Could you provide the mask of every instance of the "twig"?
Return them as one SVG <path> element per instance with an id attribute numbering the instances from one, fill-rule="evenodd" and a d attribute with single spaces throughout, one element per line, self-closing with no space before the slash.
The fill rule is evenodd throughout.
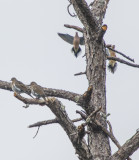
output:
<path id="1" fill-rule="evenodd" d="M 107 124 L 108 124 L 111 135 L 114 137 L 113 130 L 112 132 L 112 127 L 111 123 L 107 120 Z M 115 137 L 115 143 L 118 145 L 115 145 L 119 148 L 122 146 L 120 144 L 116 139 Z"/>
<path id="2" fill-rule="evenodd" d="M 95 120 L 94 123 L 95 121 L 96 125 L 100 127 L 104 133 L 106 133 L 111 139 L 118 148 L 120 148 L 121 147 L 119 143 L 115 137 L 104 127 L 103 127 L 99 121 Z"/>
<path id="3" fill-rule="evenodd" d="M 113 136 L 113 132 L 111 123 L 107 120 L 107 123 L 109 127 L 110 132 Z"/>
<path id="4" fill-rule="evenodd" d="M 37 105 L 42 105 L 40 106 L 45 105 L 45 101 L 41 99 L 31 99 L 25 98 L 20 95 L 17 94 L 13 96 L 17 97 L 16 98 L 24 103 L 29 105 L 30 104 L 34 105 L 32 104 Z"/>
<path id="5" fill-rule="evenodd" d="M 86 54 L 85 54 L 81 57 L 84 58 Z"/>
<path id="6" fill-rule="evenodd" d="M 100 107 L 94 111 L 87 117 L 83 112 L 76 110 L 76 113 L 81 114 L 79 115 L 83 118 L 82 119 L 86 120 L 86 123 L 83 123 L 84 127 L 85 126 L 89 123 L 90 123 L 91 120 L 93 116 L 95 116 L 97 112 L 98 112 L 103 108 L 101 107 Z"/>
<path id="7" fill-rule="evenodd" d="M 40 127 L 38 127 L 37 131 L 34 137 L 33 137 L 34 139 L 37 135 L 39 131 Z"/>
<path id="8" fill-rule="evenodd" d="M 110 129 L 110 133 L 105 127 L 103 127 L 99 121 L 95 120 L 93 121 L 97 124 L 96 125 L 100 127 L 104 133 L 108 135 L 114 143 L 120 150 L 121 146 L 117 139 L 115 137 L 112 130 L 112 127 L 109 121 L 107 121 L 108 124 Z M 131 160 L 129 157 L 128 160 Z"/>
<path id="9" fill-rule="evenodd" d="M 81 75 L 86 74 L 86 70 L 85 72 L 81 72 L 74 74 L 74 76 L 78 76 Z"/>
<path id="10" fill-rule="evenodd" d="M 54 119 L 42 121 L 29 125 L 28 128 L 39 127 L 45 125 L 51 124 L 55 124 L 59 123 L 58 119 L 56 118 Z M 84 119 L 82 118 L 75 118 L 77 119 L 73 119 L 72 122 L 78 122 Z"/>
<path id="11" fill-rule="evenodd" d="M 63 25 L 67 28 L 71 28 L 83 33 L 83 29 L 77 26 L 65 24 Z"/>
<path id="12" fill-rule="evenodd" d="M 99 108 L 94 111 L 87 117 L 86 122 L 89 123 L 92 117 L 103 108 L 102 107 L 101 105 Z"/>
<path id="13" fill-rule="evenodd" d="M 106 45 L 107 48 L 121 55 L 131 61 L 134 62 L 134 59 L 132 59 L 128 56 L 127 56 L 124 54 L 123 53 L 111 48 L 111 45 Z"/>
<path id="14" fill-rule="evenodd" d="M 75 13 L 71 14 L 69 10 L 69 8 L 72 4 L 70 0 L 69 2 L 71 3 L 67 6 L 67 10 L 70 16 L 73 17 L 77 17 L 77 15 Z"/>
<path id="15" fill-rule="evenodd" d="M 47 120 L 38 122 L 28 126 L 28 128 L 37 127 L 39 127 L 45 125 L 56 123 L 58 123 L 58 121 L 56 117 L 55 119 Z"/>
<path id="16" fill-rule="evenodd" d="M 114 137 L 114 136 L 111 123 L 109 123 L 111 122 L 107 120 L 107 124 L 108 124 L 111 135 Z M 117 147 L 120 149 L 121 147 L 120 143 L 117 141 Z M 127 160 L 131 160 L 130 156 L 129 158 L 128 156 Z M 115 139 L 116 139 L 116 138 L 115 137 Z M 118 146 L 119 146 L 120 147 L 118 147 Z"/>
<path id="17" fill-rule="evenodd" d="M 137 64 L 133 64 L 121 59 L 116 57 L 112 57 L 108 56 L 107 59 L 110 60 L 114 60 L 127 65 L 130 66 L 134 67 L 139 68 L 139 65 Z"/>

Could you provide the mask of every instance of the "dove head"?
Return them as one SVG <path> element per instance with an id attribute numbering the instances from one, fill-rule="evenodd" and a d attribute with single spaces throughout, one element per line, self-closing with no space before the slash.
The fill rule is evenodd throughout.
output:
<path id="1" fill-rule="evenodd" d="M 12 79 L 11 77 L 11 81 L 16 81 L 17 80 L 14 76 Z"/>
<path id="2" fill-rule="evenodd" d="M 31 87 L 33 85 L 37 85 L 37 83 L 35 82 L 31 82 L 30 85 Z"/>
<path id="3" fill-rule="evenodd" d="M 75 36 L 78 36 L 78 32 L 75 32 Z"/>

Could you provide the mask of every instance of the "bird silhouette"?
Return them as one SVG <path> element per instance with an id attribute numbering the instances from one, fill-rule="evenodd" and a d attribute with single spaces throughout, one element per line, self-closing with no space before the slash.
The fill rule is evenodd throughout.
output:
<path id="1" fill-rule="evenodd" d="M 71 51 L 75 54 L 73 55 L 77 58 L 78 57 L 80 52 L 81 52 L 81 49 L 79 45 L 84 45 L 84 37 L 80 37 L 78 36 L 78 32 L 76 32 L 74 37 L 68 34 L 58 33 L 59 36 L 65 41 L 74 46 L 72 47 Z"/>

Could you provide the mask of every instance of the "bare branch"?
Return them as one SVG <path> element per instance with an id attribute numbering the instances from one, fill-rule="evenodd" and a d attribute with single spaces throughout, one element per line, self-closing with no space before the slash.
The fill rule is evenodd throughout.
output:
<path id="1" fill-rule="evenodd" d="M 53 98 L 50 102 L 52 103 L 48 104 L 48 106 L 50 109 L 55 115 L 58 119 L 59 123 L 63 128 L 67 134 L 73 145 L 76 150 L 76 153 L 80 155 L 79 156 L 86 158 L 84 159 L 89 159 L 90 155 L 87 145 L 84 140 L 80 140 L 80 144 L 81 143 L 79 146 L 78 135 L 76 134 L 71 136 L 71 134 L 75 133 L 76 131 L 77 133 L 77 129 L 76 127 L 69 118 L 65 110 L 64 111 L 64 107 L 60 101 L 59 101 L 55 98 Z M 48 101 L 49 103 L 49 100 Z"/>
<path id="2" fill-rule="evenodd" d="M 12 91 L 11 85 L 12 84 L 4 81 L 2 81 L 0 80 L 0 89 L 2 89 Z"/>
<path id="3" fill-rule="evenodd" d="M 110 122 L 107 120 L 107 123 L 109 127 L 110 132 L 105 128 L 96 120 L 95 119 L 95 123 L 108 135 L 115 144 L 120 150 L 121 146 L 117 139 L 115 137 L 112 130 L 112 126 Z M 129 157 L 127 157 L 127 160 L 131 160 L 131 158 Z"/>
<path id="4" fill-rule="evenodd" d="M 94 123 L 95 121 L 96 125 L 100 127 L 104 133 L 106 133 L 111 139 L 118 148 L 120 147 L 120 145 L 116 138 L 104 127 L 101 125 L 99 121 L 95 120 Z"/>
<path id="5" fill-rule="evenodd" d="M 65 110 L 65 107 L 60 101 L 53 97 L 54 98 L 50 98 L 48 97 L 47 99 L 47 105 L 50 109 L 55 115 L 56 116 L 59 123 L 65 131 L 66 132 L 74 147 L 78 155 L 87 159 L 89 159 L 90 155 L 87 145 L 84 140 L 80 140 L 80 142 L 78 141 L 79 139 L 77 134 L 72 135 L 73 133 L 77 133 L 77 129 L 75 125 L 73 123 L 69 118 L 68 115 Z M 21 95 L 16 95 L 16 99 L 17 98 L 26 104 L 34 104 L 45 105 L 46 103 L 44 100 L 33 99 L 29 99 L 19 96 Z M 80 143 L 81 143 L 81 145 L 77 144 Z M 77 122 L 77 119 L 76 120 Z"/>
<path id="6" fill-rule="evenodd" d="M 124 54 L 123 53 L 111 48 L 111 45 L 106 45 L 107 48 L 121 55 L 127 59 L 133 62 L 134 62 L 134 59 L 132 59 L 128 56 L 127 56 Z"/>
<path id="7" fill-rule="evenodd" d="M 114 135 L 113 133 L 112 126 L 110 122 L 110 121 L 107 120 L 107 125 L 108 123 L 109 129 L 111 134 Z"/>
<path id="8" fill-rule="evenodd" d="M 133 64 L 119 58 L 115 57 L 109 57 L 108 55 L 107 59 L 110 60 L 114 60 L 127 65 L 130 66 L 134 67 L 139 68 L 139 65 L 137 64 Z"/>
<path id="9" fill-rule="evenodd" d="M 80 115 L 84 121 L 85 120 L 86 120 L 87 117 L 86 114 L 83 113 L 83 112 L 76 110 L 76 113 L 80 114 Z"/>
<path id="10" fill-rule="evenodd" d="M 63 90 L 57 89 L 46 88 L 42 87 L 45 93 L 46 97 L 56 97 L 66 99 L 72 101 L 76 103 L 83 108 L 86 106 L 86 102 L 83 100 L 85 100 L 83 96 L 79 94 Z M 19 95 L 15 95 L 18 97 L 15 97 L 22 101 L 26 104 L 25 108 L 29 107 L 28 106 L 28 104 L 32 104 L 39 105 L 37 104 L 41 105 L 45 105 L 44 101 L 42 100 L 32 99 L 28 99 L 23 97 Z M 11 85 L 12 84 L 4 81 L 0 81 L 0 89 L 4 89 L 10 91 L 12 91 Z"/>
<path id="11" fill-rule="evenodd" d="M 47 120 L 38 122 L 28 126 L 28 128 L 37 127 L 39 127 L 45 125 L 51 124 L 58 123 L 58 121 L 56 117 L 55 119 Z"/>
<path id="12" fill-rule="evenodd" d="M 126 142 L 117 152 L 112 155 L 111 160 L 125 160 L 135 152 L 139 147 L 139 133 L 138 131 L 135 135 L 128 140 Z"/>
<path id="13" fill-rule="evenodd" d="M 72 122 L 78 122 L 84 119 L 80 118 L 75 118 L 77 119 L 73 119 Z"/>
<path id="14" fill-rule="evenodd" d="M 77 102 L 81 96 L 80 94 L 75 93 L 63 90 L 55 89 L 47 88 L 43 88 L 45 92 L 45 95 L 48 96 L 52 96 L 53 97 L 54 96 L 55 97 L 67 99 L 77 103 Z"/>
<path id="15" fill-rule="evenodd" d="M 28 128 L 39 127 L 45 125 L 51 124 L 55 124 L 59 123 L 58 119 L 56 118 L 54 119 L 42 121 L 40 121 L 36 123 L 29 125 Z M 73 119 L 72 122 L 78 122 L 84 119 L 80 118 L 75 118 L 77 119 Z"/>
<path id="16" fill-rule="evenodd" d="M 65 27 L 74 29 L 78 31 L 83 33 L 83 29 L 77 26 L 72 25 L 64 24 Z"/>
<path id="17" fill-rule="evenodd" d="M 100 107 L 94 111 L 87 117 L 86 122 L 89 123 L 94 115 L 96 115 L 96 113 L 100 111 L 102 108 L 103 107 Z"/>
<path id="18" fill-rule="evenodd" d="M 85 72 L 81 72 L 74 74 L 74 76 L 78 76 L 81 75 L 86 74 L 86 70 Z"/>
<path id="19" fill-rule="evenodd" d="M 26 104 L 28 104 L 28 106 L 31 105 L 41 105 L 41 106 L 45 105 L 45 101 L 42 99 L 30 99 L 20 96 L 22 95 L 15 94 L 14 96 L 19 100 Z"/>
<path id="20" fill-rule="evenodd" d="M 45 95 L 48 96 L 62 98 L 70 100 L 77 103 L 77 102 L 80 103 L 80 99 L 81 95 L 79 94 L 78 94 L 71 92 L 63 90 L 58 89 L 44 88 L 43 88 L 45 92 Z M 7 91 L 12 91 L 11 84 L 11 83 L 3 81 L 0 80 L 0 89 L 9 90 Z M 38 105 L 38 102 L 37 103 Z"/>

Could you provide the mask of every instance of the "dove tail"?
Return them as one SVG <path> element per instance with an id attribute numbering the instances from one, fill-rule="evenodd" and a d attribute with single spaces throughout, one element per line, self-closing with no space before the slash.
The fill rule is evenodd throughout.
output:
<path id="1" fill-rule="evenodd" d="M 110 60 L 108 66 L 109 71 L 111 71 L 112 73 L 116 73 L 115 72 L 117 68 L 117 62 L 116 62 L 112 60 Z"/>
<path id="2" fill-rule="evenodd" d="M 81 48 L 80 47 L 77 49 L 76 49 L 73 47 L 72 46 L 71 52 L 73 52 L 75 57 L 77 58 L 79 55 L 80 52 L 81 54 Z"/>

